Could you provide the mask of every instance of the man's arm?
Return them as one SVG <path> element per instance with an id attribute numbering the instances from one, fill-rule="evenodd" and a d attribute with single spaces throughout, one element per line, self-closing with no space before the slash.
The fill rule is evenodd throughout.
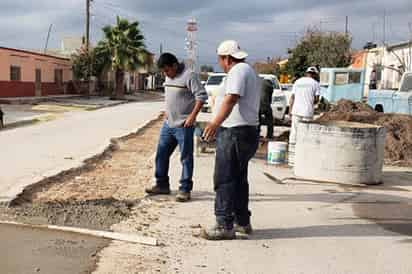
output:
<path id="1" fill-rule="evenodd" d="M 204 131 L 203 137 L 208 141 L 210 141 L 214 139 L 216 135 L 217 130 L 220 126 L 228 117 L 231 113 L 233 109 L 233 107 L 237 104 L 240 97 L 239 95 L 231 94 L 227 94 L 224 98 L 219 112 L 213 120 L 206 128 Z"/>
<path id="2" fill-rule="evenodd" d="M 189 80 L 187 84 L 191 91 L 194 95 L 196 99 L 196 103 L 191 113 L 186 120 L 184 124 L 184 127 L 189 128 L 187 127 L 192 127 L 195 123 L 198 115 L 201 110 L 203 105 L 206 101 L 208 98 L 207 93 L 205 89 L 201 83 L 199 78 L 198 77 L 195 73 L 192 73 L 192 76 L 190 80 Z"/>
<path id="3" fill-rule="evenodd" d="M 203 101 L 196 100 L 196 103 L 193 110 L 186 120 L 184 124 L 185 129 L 186 128 L 191 127 L 195 124 L 196 120 L 196 119 L 198 115 L 201 110 L 204 103 Z"/>

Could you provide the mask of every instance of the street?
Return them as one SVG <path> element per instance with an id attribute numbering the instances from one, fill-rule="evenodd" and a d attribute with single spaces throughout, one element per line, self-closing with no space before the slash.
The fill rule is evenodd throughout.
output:
<path id="1" fill-rule="evenodd" d="M 262 160 L 252 160 L 249 171 L 252 222 L 255 232 L 249 239 L 240 239 L 233 241 L 209 242 L 196 237 L 201 227 L 208 227 L 214 224 L 213 206 L 214 198 L 212 177 L 213 173 L 213 155 L 204 154 L 196 159 L 195 178 L 195 189 L 192 202 L 188 204 L 179 204 L 174 202 L 172 197 L 165 196 L 151 199 L 141 210 L 147 215 L 158 218 L 159 222 L 151 223 L 147 229 L 165 245 L 159 248 L 135 247 L 115 243 L 101 252 L 106 255 L 99 263 L 98 273 L 110 273 L 116 269 L 133 265 L 133 254 L 143 256 L 136 264 L 142 266 L 147 271 L 158 269 L 163 273 L 348 273 L 396 274 L 412 272 L 412 240 L 412 194 L 412 168 L 385 167 L 384 185 L 371 187 L 347 187 L 330 184 L 312 183 L 301 181 L 285 181 L 286 184 L 279 184 L 265 176 L 264 171 L 280 179 L 294 176 L 289 168 L 280 168 L 269 166 Z M 180 173 L 180 165 L 176 157 L 172 169 L 172 188 L 177 189 Z M 127 251 L 128 256 L 116 256 L 118 250 Z"/>
<path id="2" fill-rule="evenodd" d="M 119 149 L 101 159 L 97 159 L 84 170 L 68 173 L 44 186 L 40 186 L 25 194 L 17 205 L 0 211 L 2 220 L 14 220 L 25 223 L 65 225 L 149 236 L 159 240 L 159 246 L 151 247 L 118 241 L 109 241 L 69 234 L 23 229 L 13 230 L 7 225 L 0 225 L 5 239 L 40 237 L 46 241 L 18 242 L 12 252 L 17 253 L 22 249 L 34 251 L 23 263 L 16 262 L 14 254 L 7 262 L 0 261 L 12 273 L 18 273 L 23 269 L 40 269 L 42 273 L 53 273 L 57 264 L 52 264 L 46 255 L 57 249 L 56 260 L 63 260 L 65 273 L 95 269 L 94 273 L 354 273 L 410 273 L 412 269 L 410 244 L 412 235 L 411 184 L 412 168 L 384 166 L 383 186 L 358 187 L 293 180 L 278 181 L 293 176 L 291 168 L 266 165 L 264 149 L 253 159 L 249 169 L 250 195 L 254 233 L 248 240 L 240 238 L 234 241 L 210 242 L 198 238 L 200 228 L 214 225 L 213 207 L 214 197 L 212 177 L 214 164 L 213 148 L 195 159 L 195 184 L 192 202 L 181 204 L 174 202 L 174 196 L 143 197 L 143 187 L 152 184 L 153 160 L 161 119 L 155 120 L 163 106 L 159 101 L 126 104 L 89 112 L 69 112 L 59 119 L 30 126 L 1 132 L 0 141 L 17 144 L 3 148 L 1 159 L 2 169 L 1 179 L 3 201 L 9 201 L 26 187 L 46 177 L 81 165 L 84 160 L 102 152 L 113 138 L 128 135 L 150 120 L 154 120 L 143 132 L 129 137 L 118 143 Z M 172 189 L 176 191 L 181 170 L 178 153 L 174 153 L 170 168 Z M 282 135 L 286 128 L 275 127 L 275 135 Z M 202 114 L 198 119 L 205 120 L 210 119 L 210 114 Z M 83 251 L 78 258 L 71 255 L 78 249 Z"/>
<path id="3" fill-rule="evenodd" d="M 0 142 L 1 146 L 0 163 L 1 168 L 0 181 L 0 200 L 4 202 L 10 201 L 26 187 L 44 178 L 81 165 L 84 160 L 102 152 L 110 143 L 110 139 L 126 135 L 135 131 L 147 121 L 156 117 L 162 109 L 162 103 L 154 102 L 138 102 L 90 112 L 74 112 L 60 119 L 36 125 L 13 130 L 0 132 Z"/>

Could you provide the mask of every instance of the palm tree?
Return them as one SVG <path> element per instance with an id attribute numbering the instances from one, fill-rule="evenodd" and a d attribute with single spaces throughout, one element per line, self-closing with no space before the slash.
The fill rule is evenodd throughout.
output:
<path id="1" fill-rule="evenodd" d="M 117 22 L 115 26 L 107 26 L 103 28 L 104 36 L 103 40 L 99 42 L 96 48 L 96 56 L 106 59 L 105 57 L 109 56 L 111 69 L 115 72 L 116 86 L 115 99 L 124 99 L 124 75 L 126 71 L 134 71 L 140 66 L 146 64 L 147 58 L 147 51 L 144 44 L 144 37 L 139 29 L 139 25 L 138 21 L 130 23 L 128 20 L 117 17 Z"/>

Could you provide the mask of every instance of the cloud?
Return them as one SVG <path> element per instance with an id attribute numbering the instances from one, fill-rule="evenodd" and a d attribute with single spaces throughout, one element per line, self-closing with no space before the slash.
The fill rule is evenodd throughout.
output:
<path id="1" fill-rule="evenodd" d="M 348 0 L 344 1 L 328 0 L 294 0 L 284 1 L 262 0 L 249 1 L 229 0 L 194 0 L 190 1 L 184 0 L 92 0 L 92 38 L 97 41 L 101 36 L 100 28 L 105 25 L 113 23 L 116 15 L 139 21 L 146 37 L 146 43 L 151 51 L 158 52 L 161 42 L 165 50 L 176 52 L 180 57 L 184 57 L 185 22 L 192 17 L 196 17 L 199 23 L 199 58 L 202 63 L 216 63 L 215 48 L 220 41 L 226 39 L 237 39 L 250 54 L 253 60 L 264 59 L 268 56 L 276 56 L 285 55 L 288 47 L 292 47 L 308 26 L 316 26 L 328 31 L 345 31 L 345 16 L 349 16 L 349 26 L 354 38 L 354 47 L 360 48 L 369 40 L 381 41 L 383 37 L 383 15 L 386 10 L 386 38 L 389 42 L 404 41 L 411 37 L 407 23 L 412 21 L 412 1 L 408 0 Z M 82 36 L 84 32 L 84 0 L 61 1 L 43 0 L 3 0 L 0 4 L 0 29 L 2 45 L 12 47 L 41 48 L 44 44 L 49 24 L 54 25 L 50 47 L 58 47 L 60 39 L 67 35 Z"/>

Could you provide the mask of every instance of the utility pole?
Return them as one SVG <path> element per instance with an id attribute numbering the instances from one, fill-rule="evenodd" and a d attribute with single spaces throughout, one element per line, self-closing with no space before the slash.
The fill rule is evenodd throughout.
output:
<path id="1" fill-rule="evenodd" d="M 50 24 L 49 31 L 48 29 L 48 34 L 46 40 L 44 51 L 44 54 L 48 53 L 47 52 L 49 40 L 53 24 Z"/>
<path id="2" fill-rule="evenodd" d="M 409 34 L 410 38 L 409 41 L 409 70 L 412 71 L 412 22 L 408 22 Z"/>
<path id="3" fill-rule="evenodd" d="M 384 9 L 383 20 L 383 44 L 385 47 L 386 41 L 386 9 Z"/>
<path id="4" fill-rule="evenodd" d="M 87 92 L 87 96 L 90 97 L 90 93 L 91 93 L 90 89 L 91 87 L 90 82 L 91 70 L 92 72 L 91 65 L 91 59 L 89 47 L 90 47 L 90 4 L 92 0 L 86 0 L 86 31 L 85 29 L 86 34 L 85 49 L 87 57 L 88 62 L 87 71 L 86 76 L 87 74 L 87 87 L 88 91 Z"/>
<path id="5" fill-rule="evenodd" d="M 345 35 L 348 36 L 349 32 L 349 28 L 348 30 L 349 24 L 349 18 L 347 15 L 345 18 Z"/>
<path id="6" fill-rule="evenodd" d="M 89 52 L 90 34 L 90 4 L 91 0 L 86 0 L 86 32 L 85 30 L 86 36 L 86 40 L 85 42 L 86 50 L 87 54 Z"/>

